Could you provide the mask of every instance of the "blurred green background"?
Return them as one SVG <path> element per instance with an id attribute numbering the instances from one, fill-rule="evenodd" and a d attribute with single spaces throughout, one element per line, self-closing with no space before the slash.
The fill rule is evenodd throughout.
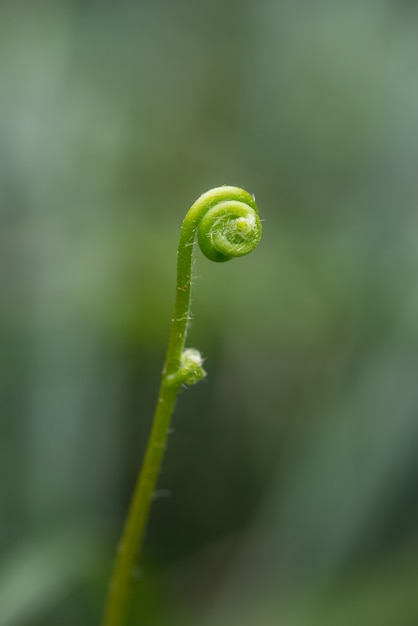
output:
<path id="1" fill-rule="evenodd" d="M 120 531 L 149 432 L 173 306 L 177 236 L 182 219 L 191 203 L 211 186 L 240 185 L 255 194 L 264 223 L 263 241 L 251 256 L 219 266 L 197 255 L 190 345 L 203 350 L 209 378 L 180 396 L 140 566 L 135 573 L 131 626 L 413 626 L 418 624 L 417 442 L 418 438 L 418 182 L 418 3 L 403 1 L 214 0 L 198 3 L 187 0 L 3 2 L 0 7 L 0 398 L 0 626 L 98 626 Z"/>

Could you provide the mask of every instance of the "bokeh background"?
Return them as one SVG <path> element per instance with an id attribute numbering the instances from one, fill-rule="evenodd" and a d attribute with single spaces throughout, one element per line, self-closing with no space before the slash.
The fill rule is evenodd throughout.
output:
<path id="1" fill-rule="evenodd" d="M 197 254 L 190 345 L 200 348 L 206 357 L 207 380 L 180 396 L 141 561 L 135 573 L 131 626 L 413 626 L 418 624 L 417 444 L 418 418 L 418 4 L 406 1 L 217 0 L 47 1 L 2 1 L 0 9 L 0 619 L 1 626 L 98 626 L 121 528 L 150 427 L 173 306 L 177 238 L 181 220 L 191 203 L 209 187 L 235 183 L 256 195 L 264 225 L 263 241 L 249 257 L 218 266 Z"/>

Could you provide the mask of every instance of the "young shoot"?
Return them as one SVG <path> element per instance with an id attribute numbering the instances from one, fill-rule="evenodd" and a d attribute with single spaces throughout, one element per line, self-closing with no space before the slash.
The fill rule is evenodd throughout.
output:
<path id="1" fill-rule="evenodd" d="M 223 262 L 248 254 L 259 244 L 262 229 L 255 200 L 251 195 L 242 189 L 230 186 L 222 186 L 208 191 L 198 198 L 186 215 L 181 228 L 178 247 L 176 295 L 170 335 L 154 417 L 145 455 L 131 502 L 118 551 L 112 580 L 109 590 L 103 626 L 123 626 L 127 610 L 130 581 L 138 558 L 167 441 L 173 411 L 177 395 L 182 386 L 195 384 L 205 376 L 202 356 L 198 350 L 185 347 L 188 322 L 190 318 L 190 305 L 192 278 L 192 264 L 194 244 L 196 239 L 203 254 L 212 261 Z"/>

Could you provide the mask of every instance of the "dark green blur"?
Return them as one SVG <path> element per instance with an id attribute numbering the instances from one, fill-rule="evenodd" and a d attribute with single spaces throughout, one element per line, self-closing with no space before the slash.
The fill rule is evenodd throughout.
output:
<path id="1" fill-rule="evenodd" d="M 413 2 L 274 0 L 148 1 L 4 1 L 0 3 L 0 626 L 98 626 L 120 531 L 146 443 L 167 342 L 174 298 L 177 237 L 185 212 L 203 191 L 224 184 L 241 186 L 255 194 L 263 223 L 263 240 L 251 256 L 218 265 L 197 254 L 189 345 L 203 351 L 208 378 L 180 396 L 139 569 L 135 572 L 130 626 L 413 626 L 418 624 L 418 454 L 418 5 Z"/>

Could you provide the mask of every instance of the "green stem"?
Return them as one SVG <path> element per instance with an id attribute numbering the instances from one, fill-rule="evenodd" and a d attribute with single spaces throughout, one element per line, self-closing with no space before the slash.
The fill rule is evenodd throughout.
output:
<path id="1" fill-rule="evenodd" d="M 178 246 L 176 294 L 173 319 L 156 409 L 144 459 L 132 499 L 119 547 L 102 626 L 122 626 L 126 615 L 131 578 L 143 539 L 153 496 L 165 449 L 176 398 L 180 387 L 185 384 L 193 384 L 205 376 L 200 353 L 193 349 L 184 350 L 190 311 L 192 261 L 196 235 L 202 251 L 209 259 L 220 262 L 249 253 L 259 242 L 261 235 L 261 225 L 255 200 L 244 190 L 234 187 L 223 186 L 204 193 L 192 206 L 183 221 Z"/>

